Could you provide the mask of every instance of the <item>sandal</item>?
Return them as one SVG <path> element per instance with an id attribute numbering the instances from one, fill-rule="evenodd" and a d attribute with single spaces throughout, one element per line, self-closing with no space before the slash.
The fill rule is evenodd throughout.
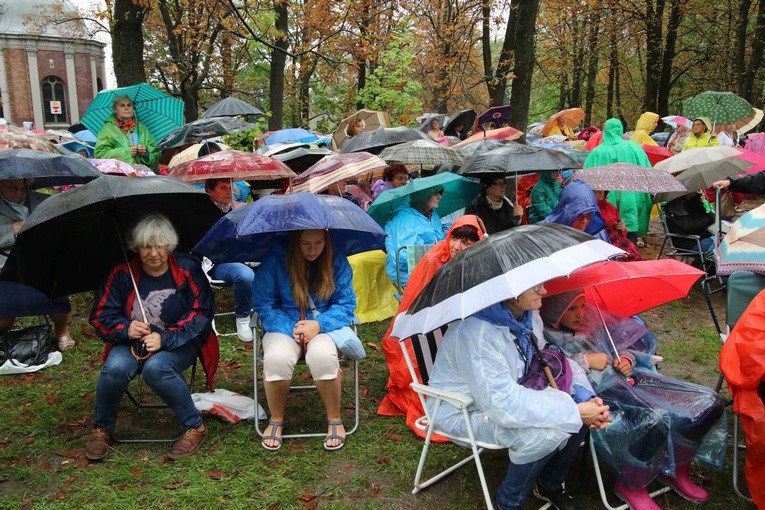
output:
<path id="1" fill-rule="evenodd" d="M 67 335 L 63 335 L 57 338 L 57 342 L 59 351 L 67 351 L 75 347 L 76 343 L 72 338 Z"/>
<path id="2" fill-rule="evenodd" d="M 325 437 L 324 442 L 324 449 L 330 451 L 338 450 L 344 447 L 346 438 L 345 435 L 342 436 L 337 433 L 337 427 L 344 424 L 340 418 L 336 420 L 327 420 L 327 424 L 331 427 L 331 432 Z M 331 440 L 339 440 L 340 442 L 335 445 L 330 445 L 327 443 Z"/>
<path id="3" fill-rule="evenodd" d="M 277 435 L 279 428 L 284 429 L 285 422 L 281 421 L 269 420 L 268 426 L 271 426 L 272 430 L 270 434 L 264 435 L 262 437 L 261 445 L 266 449 L 271 451 L 275 451 L 281 448 L 282 444 L 282 439 L 281 435 Z M 268 445 L 265 441 L 276 441 L 276 444 Z"/>

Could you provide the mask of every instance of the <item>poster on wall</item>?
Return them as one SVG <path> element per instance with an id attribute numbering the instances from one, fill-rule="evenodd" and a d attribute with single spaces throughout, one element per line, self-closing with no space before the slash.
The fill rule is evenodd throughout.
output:
<path id="1" fill-rule="evenodd" d="M 61 101 L 50 101 L 50 113 L 54 115 L 60 115 L 62 112 L 62 108 Z"/>

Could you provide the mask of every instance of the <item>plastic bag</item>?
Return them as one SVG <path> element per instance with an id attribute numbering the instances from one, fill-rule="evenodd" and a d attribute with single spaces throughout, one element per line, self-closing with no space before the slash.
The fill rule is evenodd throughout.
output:
<path id="1" fill-rule="evenodd" d="M 200 411 L 204 411 L 219 417 L 229 423 L 236 423 L 243 419 L 250 419 L 255 417 L 255 402 L 252 398 L 220 388 L 212 392 L 192 394 L 192 399 L 196 408 Z M 266 414 L 262 408 L 258 403 L 258 420 L 266 419 Z"/>
<path id="2" fill-rule="evenodd" d="M 42 324 L 17 330 L 13 330 L 0 334 L 0 363 L 4 363 L 10 361 L 15 364 L 23 364 L 28 366 L 45 364 L 47 362 L 51 333 L 50 325 Z"/>
<path id="3" fill-rule="evenodd" d="M 335 330 L 327 333 L 332 339 L 338 349 L 350 360 L 360 360 L 365 358 L 366 354 L 363 346 L 360 340 L 354 331 L 348 326 Z"/>

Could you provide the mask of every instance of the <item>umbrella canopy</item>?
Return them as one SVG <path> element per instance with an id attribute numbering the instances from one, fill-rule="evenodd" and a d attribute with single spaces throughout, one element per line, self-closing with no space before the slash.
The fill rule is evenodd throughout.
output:
<path id="1" fill-rule="evenodd" d="M 443 129 L 445 136 L 455 136 L 461 139 L 466 138 L 468 133 L 474 124 L 477 114 L 476 110 L 470 109 L 466 109 L 458 112 L 452 117 L 447 122 Z M 462 129 L 457 132 L 457 128 L 462 124 Z"/>
<path id="2" fill-rule="evenodd" d="M 27 130 L 5 124 L 0 125 L 0 151 L 4 151 L 10 149 L 26 149 L 62 154 L 57 146 L 49 141 Z"/>
<path id="3" fill-rule="evenodd" d="M 504 140 L 499 140 L 487 138 L 482 138 L 462 145 L 462 144 L 455 145 L 454 147 L 466 160 L 473 156 L 487 152 L 509 144 L 511 142 Z"/>
<path id="4" fill-rule="evenodd" d="M 380 153 L 380 157 L 388 163 L 431 165 L 447 164 L 459 166 L 465 162 L 463 156 L 456 150 L 442 145 L 431 140 L 414 140 L 416 141 L 407 142 L 385 148 Z"/>
<path id="5" fill-rule="evenodd" d="M 73 153 L 79 153 L 84 152 L 85 157 L 90 158 L 94 155 L 94 146 L 85 142 L 75 140 L 71 140 L 60 144 L 60 146 Z"/>
<path id="6" fill-rule="evenodd" d="M 567 148 L 556 148 L 552 150 L 556 150 L 565 154 L 569 157 L 578 165 L 574 168 L 582 168 L 585 161 L 590 151 L 577 149 Z"/>
<path id="7" fill-rule="evenodd" d="M 342 153 L 361 152 L 359 151 L 369 152 L 373 154 L 379 154 L 384 148 L 406 142 L 424 139 L 429 140 L 425 134 L 420 131 L 406 127 L 386 128 L 382 127 L 372 131 L 366 131 L 348 140 L 342 147 L 340 151 Z"/>
<path id="8" fill-rule="evenodd" d="M 447 120 L 447 114 L 435 113 L 424 116 L 423 120 L 418 129 L 423 132 L 427 134 L 430 129 L 430 124 L 433 119 L 438 120 L 439 125 L 442 130 Z"/>
<path id="9" fill-rule="evenodd" d="M 317 149 L 303 147 L 299 147 L 292 150 L 277 153 L 270 156 L 281 161 L 298 174 L 300 174 L 305 171 L 310 167 L 326 157 L 336 153 L 326 148 L 315 148 Z"/>
<path id="10" fill-rule="evenodd" d="M 337 148 L 342 148 L 344 143 L 349 137 L 348 128 L 358 120 L 363 120 L 365 124 L 364 132 L 370 131 L 374 131 L 382 127 L 391 127 L 391 122 L 387 112 L 366 109 L 362 109 L 343 119 L 341 121 L 332 137 Z"/>
<path id="11" fill-rule="evenodd" d="M 752 105 L 744 99 L 730 92 L 705 91 L 683 102 L 683 116 L 690 119 L 695 119 L 704 116 L 709 117 L 714 124 L 732 124 L 755 114 Z"/>
<path id="12" fill-rule="evenodd" d="M 558 224 L 537 224 L 520 226 L 491 236 L 456 255 L 437 272 L 406 313 L 400 314 L 396 319 L 391 336 L 398 338 L 407 338 L 415 334 L 426 333 L 452 321 L 465 318 L 480 310 L 499 302 L 516 297 L 526 290 L 556 277 L 568 275 L 579 268 L 623 254 L 622 250 L 578 230 Z"/>
<path id="13" fill-rule="evenodd" d="M 510 105 L 494 106 L 490 108 L 476 117 L 474 129 L 476 133 L 482 130 L 488 130 L 503 127 L 510 122 L 510 113 L 511 109 Z"/>
<path id="14" fill-rule="evenodd" d="M 79 155 L 65 155 L 26 149 L 11 149 L 6 151 L 0 151 L 0 180 L 21 179 L 34 179 L 31 185 L 35 188 L 39 188 L 72 184 L 84 184 L 102 175 L 86 159 Z"/>
<path id="15" fill-rule="evenodd" d="M 530 172 L 568 169 L 579 168 L 578 164 L 563 152 L 513 143 L 470 158 L 457 172 L 462 175 L 511 174 Z"/>
<path id="16" fill-rule="evenodd" d="M 97 143 L 97 137 L 94 133 L 87 129 L 78 131 L 74 135 L 74 137 L 81 141 L 93 144 Z"/>
<path id="17" fill-rule="evenodd" d="M 577 126 L 585 118 L 585 113 L 583 109 L 579 108 L 569 108 L 558 112 L 551 116 L 542 128 L 541 133 L 543 137 L 549 136 L 548 135 L 553 126 L 557 125 L 558 119 L 563 119 L 564 124 L 569 127 Z"/>
<path id="18" fill-rule="evenodd" d="M 669 125 L 674 128 L 680 125 L 690 129 L 692 126 L 692 120 L 680 115 L 670 115 L 661 118 L 664 123 Z"/>
<path id="19" fill-rule="evenodd" d="M 168 169 L 183 163 L 194 160 L 201 157 L 200 152 L 206 144 L 208 147 L 207 153 L 210 153 L 213 148 L 217 151 L 231 149 L 231 147 L 221 142 L 203 142 L 193 144 L 187 148 L 176 154 L 172 157 L 168 163 Z"/>
<path id="20" fill-rule="evenodd" d="M 99 172 L 106 174 L 119 175 L 123 175 L 131 177 L 144 177 L 157 175 L 146 166 L 139 164 L 130 164 L 120 160 L 112 159 L 87 159 Z"/>
<path id="21" fill-rule="evenodd" d="M 47 129 L 39 136 L 46 140 L 51 141 L 56 143 L 60 143 L 73 140 L 75 137 L 71 132 L 67 131 L 57 130 L 51 129 Z"/>
<path id="22" fill-rule="evenodd" d="M 312 147 L 310 143 L 300 142 L 281 142 L 271 145 L 262 145 L 254 152 L 257 154 L 271 157 L 283 153 L 298 149 L 299 148 L 304 148 L 308 149 Z"/>
<path id="23" fill-rule="evenodd" d="M 668 148 L 660 146 L 641 145 L 647 156 L 652 166 L 654 166 L 658 163 L 667 159 L 675 155 Z"/>
<path id="24" fill-rule="evenodd" d="M 755 164 L 738 158 L 728 158 L 723 160 L 695 165 L 690 167 L 676 175 L 678 181 L 690 192 L 701 190 L 711 187 L 714 182 L 746 172 L 751 167 Z M 662 193 L 655 198 L 656 201 L 669 201 L 682 195 L 684 193 Z"/>
<path id="25" fill-rule="evenodd" d="M 577 270 L 567 277 L 556 278 L 544 284 L 549 295 L 580 289 L 584 290 L 587 301 L 611 313 L 626 317 L 630 317 L 661 305 L 687 296 L 691 288 L 699 278 L 705 275 L 703 271 L 674 259 L 662 259 L 631 262 L 609 261 L 594 264 Z"/>
<path id="26" fill-rule="evenodd" d="M 273 133 L 265 139 L 265 145 L 273 145 L 279 143 L 297 142 L 304 143 L 310 143 L 318 140 L 318 136 L 312 132 L 302 128 L 290 128 L 279 130 Z"/>
<path id="27" fill-rule="evenodd" d="M 765 205 L 761 205 L 743 215 L 733 223 L 730 229 L 714 252 L 717 271 L 717 275 L 729 275 L 735 271 L 750 271 L 761 274 L 765 274 Z"/>
<path id="28" fill-rule="evenodd" d="M 157 145 L 158 150 L 174 148 L 203 141 L 209 138 L 226 135 L 254 128 L 254 124 L 249 123 L 234 117 L 215 117 L 213 118 L 202 118 L 189 123 L 168 133 Z"/>
<path id="29" fill-rule="evenodd" d="M 334 154 L 325 157 L 292 181 L 293 191 L 298 192 L 305 191 L 315 193 L 320 193 L 336 183 L 355 178 L 371 172 L 380 171 L 388 166 L 386 162 L 377 156 L 364 152 L 345 154 Z"/>
<path id="30" fill-rule="evenodd" d="M 295 173 L 281 161 L 249 152 L 228 149 L 219 152 L 215 152 L 185 163 L 178 164 L 169 169 L 168 176 L 188 182 L 202 182 L 208 179 L 223 179 L 228 178 L 236 180 L 270 180 L 296 177 Z"/>
<path id="31" fill-rule="evenodd" d="M 153 212 L 165 214 L 173 224 L 179 235 L 178 251 L 188 251 L 222 215 L 205 192 L 175 179 L 159 176 L 132 179 L 121 176 L 103 175 L 97 179 L 78 188 L 52 196 L 40 204 L 28 218 L 18 236 L 0 277 L 5 280 L 16 281 L 35 287 L 52 298 L 95 289 L 113 266 L 124 260 L 123 241 L 130 230 L 143 215 Z"/>
<path id="32" fill-rule="evenodd" d="M 694 165 L 720 160 L 740 155 L 740 152 L 733 148 L 725 146 L 717 146 L 715 147 L 707 147 L 684 151 L 678 154 L 656 164 L 654 169 L 676 174 Z"/>
<path id="33" fill-rule="evenodd" d="M 156 140 L 161 140 L 171 131 L 183 125 L 183 118 L 184 102 L 169 95 L 145 83 L 135 85 L 99 91 L 81 119 L 82 124 L 93 133 L 98 133 L 106 120 L 113 114 L 112 103 L 113 98 L 119 95 L 127 95 L 133 103 L 136 119 L 147 127 Z"/>
<path id="34" fill-rule="evenodd" d="M 263 115 L 263 112 L 256 107 L 246 102 L 231 96 L 229 96 L 219 101 L 210 107 L 202 116 L 202 118 L 223 117 L 231 117 L 253 115 Z"/>
<path id="35" fill-rule="evenodd" d="M 441 186 L 444 191 L 438 207 L 436 211 L 441 217 L 467 206 L 478 194 L 484 188 L 481 184 L 472 180 L 450 173 L 446 172 L 427 177 L 415 179 L 403 186 L 383 191 L 374 201 L 368 211 L 369 215 L 380 225 L 384 227 L 387 223 L 395 209 L 404 203 L 409 203 L 410 196 L 414 193 L 431 189 L 435 190 Z"/>
<path id="36" fill-rule="evenodd" d="M 266 196 L 247 206 L 236 209 L 219 220 L 198 243 L 194 251 L 203 254 L 215 262 L 244 262 L 261 261 L 269 252 L 273 243 L 286 239 L 288 231 L 312 229 L 330 229 L 334 247 L 345 255 L 384 248 L 385 231 L 381 228 L 358 206 L 341 197 L 300 192 L 291 194 Z"/>
<path id="37" fill-rule="evenodd" d="M 757 108 L 753 108 L 754 112 L 751 116 L 746 117 L 743 119 L 733 124 L 733 128 L 737 131 L 738 135 L 742 135 L 750 131 L 760 124 L 765 116 L 763 110 Z"/>
<path id="38" fill-rule="evenodd" d="M 455 145 L 454 147 L 457 148 L 461 147 L 470 143 L 484 139 L 490 139 L 511 141 L 518 139 L 524 135 L 522 131 L 510 126 L 500 128 L 485 130 L 486 131 L 481 130 Z"/>
<path id="39" fill-rule="evenodd" d="M 594 190 L 639 192 L 646 193 L 673 192 L 687 192 L 686 188 L 671 174 L 631 163 L 619 162 L 605 165 L 576 170 L 574 177 L 582 180 Z"/>

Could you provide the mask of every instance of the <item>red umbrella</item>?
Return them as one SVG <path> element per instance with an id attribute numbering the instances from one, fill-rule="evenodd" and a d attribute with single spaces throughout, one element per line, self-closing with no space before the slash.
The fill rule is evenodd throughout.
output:
<path id="1" fill-rule="evenodd" d="M 561 277 L 549 281 L 544 284 L 549 295 L 578 289 L 582 289 L 585 293 L 587 301 L 616 315 L 631 316 L 686 296 L 695 282 L 706 273 L 689 265 L 673 259 L 661 259 L 633 262 L 608 261 L 591 265 L 575 271 L 568 277 Z"/>
<path id="2" fill-rule="evenodd" d="M 272 158 L 248 152 L 229 149 L 207 155 L 197 159 L 174 166 L 169 171 L 167 175 L 188 182 L 201 182 L 207 179 L 218 178 L 229 178 L 237 180 L 271 180 L 296 177 L 297 174 L 282 162 Z"/>
<path id="3" fill-rule="evenodd" d="M 647 155 L 652 166 L 659 162 L 664 160 L 674 155 L 670 150 L 664 147 L 659 146 L 641 145 Z"/>

